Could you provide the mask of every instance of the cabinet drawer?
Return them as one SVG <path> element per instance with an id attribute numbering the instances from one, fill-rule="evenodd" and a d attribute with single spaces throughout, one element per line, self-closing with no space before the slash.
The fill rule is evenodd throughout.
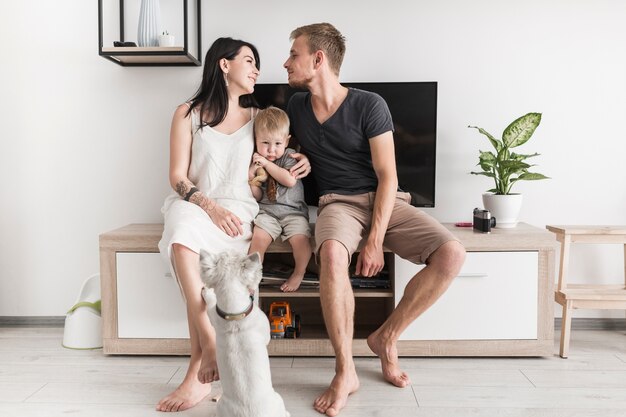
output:
<path id="1" fill-rule="evenodd" d="M 116 253 L 117 273 L 118 323 L 118 338 L 189 338 L 186 314 L 186 308 L 177 283 L 170 273 L 168 267 L 159 253 Z"/>
<path id="2" fill-rule="evenodd" d="M 496 339 L 537 339 L 538 267 L 538 252 L 467 252 L 466 260 L 461 272 L 454 280 L 449 288 L 437 302 L 405 330 L 400 340 L 459 340 Z M 405 287 L 414 274 L 424 267 L 396 257 L 395 262 L 395 305 L 399 302 Z"/>

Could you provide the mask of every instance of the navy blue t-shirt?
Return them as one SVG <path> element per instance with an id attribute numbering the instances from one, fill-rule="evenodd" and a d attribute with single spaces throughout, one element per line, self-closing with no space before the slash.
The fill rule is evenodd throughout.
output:
<path id="1" fill-rule="evenodd" d="M 387 105 L 383 98 L 374 93 L 349 87 L 346 98 L 333 115 L 322 124 L 318 122 L 312 109 L 310 92 L 302 92 L 293 94 L 286 109 L 290 119 L 292 132 L 310 161 L 313 175 L 317 183 L 321 195 L 332 193 L 351 195 L 376 191 L 378 181 L 372 163 L 369 139 L 389 131 L 393 131 L 393 122 Z"/>

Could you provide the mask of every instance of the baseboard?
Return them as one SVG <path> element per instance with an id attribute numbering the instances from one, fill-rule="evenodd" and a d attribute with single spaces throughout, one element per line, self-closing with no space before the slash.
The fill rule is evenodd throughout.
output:
<path id="1" fill-rule="evenodd" d="M 0 316 L 0 326 L 26 326 L 49 327 L 64 327 L 65 316 Z"/>
<path id="2" fill-rule="evenodd" d="M 0 316 L 0 326 L 32 326 L 55 327 L 64 327 L 65 316 Z M 572 330 L 626 330 L 626 319 L 612 318 L 572 318 Z M 554 325 L 556 330 L 561 330 L 561 318 L 555 318 Z"/>
<path id="3" fill-rule="evenodd" d="M 618 318 L 573 318 L 571 326 L 572 330 L 617 330 L 621 331 L 626 330 L 626 318 L 622 319 Z M 562 319 L 560 318 L 555 318 L 555 331 L 560 331 Z"/>

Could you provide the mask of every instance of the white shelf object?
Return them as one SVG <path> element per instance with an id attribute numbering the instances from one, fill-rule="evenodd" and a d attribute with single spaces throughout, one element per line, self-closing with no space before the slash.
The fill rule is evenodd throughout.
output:
<path id="1" fill-rule="evenodd" d="M 400 340 L 460 340 L 537 339 L 538 261 L 538 252 L 472 252 L 467 254 L 465 263 L 461 272 L 441 298 L 403 333 Z M 403 259 L 396 258 L 396 279 L 395 304 L 399 302 L 405 287 L 411 277 L 425 266 L 415 265 Z"/>

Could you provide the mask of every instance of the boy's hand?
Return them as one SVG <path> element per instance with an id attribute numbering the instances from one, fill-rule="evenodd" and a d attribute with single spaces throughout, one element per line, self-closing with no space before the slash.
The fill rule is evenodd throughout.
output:
<path id="1" fill-rule="evenodd" d="M 269 162 L 268 160 L 259 154 L 255 152 L 252 157 L 253 164 L 254 164 L 258 167 L 265 167 Z"/>

